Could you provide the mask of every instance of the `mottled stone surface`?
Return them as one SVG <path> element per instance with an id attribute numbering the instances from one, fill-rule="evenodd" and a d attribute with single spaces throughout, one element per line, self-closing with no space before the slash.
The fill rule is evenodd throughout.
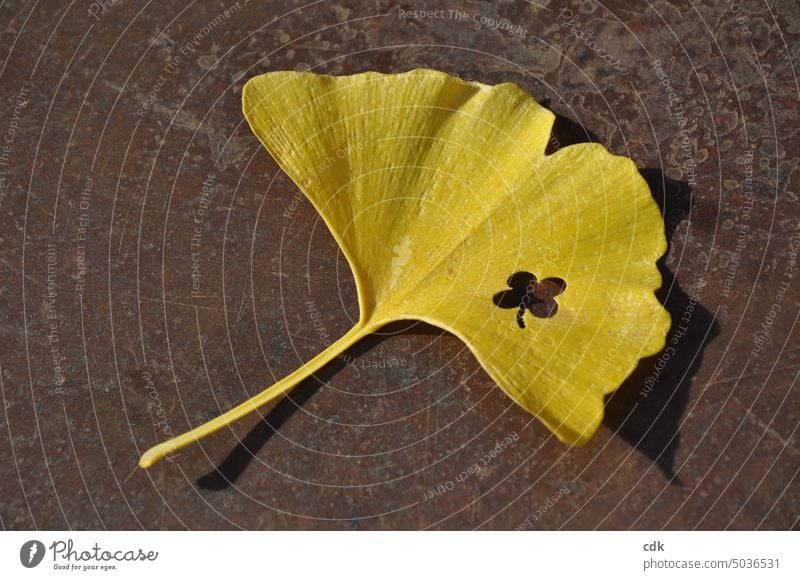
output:
<path id="1" fill-rule="evenodd" d="M 798 230 L 798 64 L 800 14 L 796 2 L 570 2 L 453 3 L 430 3 L 430 19 L 403 12 L 423 6 L 406 2 L 155 2 L 5 2 L 0 9 L 0 179 L 0 364 L 4 412 L 0 417 L 0 525 L 7 529 L 52 528 L 170 529 L 287 528 L 785 529 L 796 527 L 800 513 L 798 425 Z M 606 422 L 589 445 L 567 449 L 495 387 L 461 342 L 432 328 L 415 327 L 353 348 L 351 364 L 333 364 L 281 403 L 224 431 L 145 472 L 135 467 L 141 450 L 204 421 L 285 375 L 348 329 L 358 312 L 354 284 L 345 261 L 323 223 L 249 131 L 240 112 L 241 87 L 249 76 L 276 69 L 308 69 L 335 74 L 402 71 L 428 66 L 488 83 L 514 81 L 558 113 L 557 145 L 593 139 L 637 162 L 663 208 L 670 238 L 662 298 L 674 316 L 674 350 L 648 360 L 610 400 Z"/>

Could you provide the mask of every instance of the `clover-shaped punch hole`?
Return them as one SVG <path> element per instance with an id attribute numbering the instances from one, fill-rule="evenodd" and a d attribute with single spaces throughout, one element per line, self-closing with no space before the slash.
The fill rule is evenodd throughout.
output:
<path id="1" fill-rule="evenodd" d="M 529 272 L 522 271 L 512 274 L 506 282 L 510 289 L 499 292 L 493 296 L 493 301 L 496 306 L 507 309 L 517 308 L 516 320 L 520 328 L 525 329 L 524 315 L 526 310 L 530 311 L 533 316 L 540 318 L 550 318 L 558 312 L 558 305 L 554 298 L 566 290 L 566 283 L 563 279 L 555 277 L 544 278 L 540 283 L 535 275 Z"/>

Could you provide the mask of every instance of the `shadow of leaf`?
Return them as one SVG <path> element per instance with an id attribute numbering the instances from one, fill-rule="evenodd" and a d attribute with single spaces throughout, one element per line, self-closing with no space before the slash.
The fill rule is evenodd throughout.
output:
<path id="1" fill-rule="evenodd" d="M 654 356 L 642 359 L 633 373 L 606 401 L 604 424 L 654 462 L 671 483 L 682 484 L 675 471 L 675 458 L 680 440 L 679 426 L 688 403 L 691 383 L 700 367 L 705 348 L 721 331 L 711 312 L 695 299 L 697 292 L 687 293 L 678 283 L 674 274 L 666 267 L 666 254 L 657 264 L 662 277 L 662 286 L 655 294 L 672 318 L 672 323 L 664 350 Z M 693 193 L 689 183 L 668 179 L 658 167 L 640 170 L 664 218 L 666 236 L 671 249 L 674 234 L 681 221 L 691 214 Z M 597 137 L 578 123 L 557 114 L 547 154 L 573 144 L 600 141 Z"/>
<path id="2" fill-rule="evenodd" d="M 720 332 L 720 326 L 711 313 L 696 300 L 697 291 L 686 292 L 677 281 L 674 275 L 665 265 L 666 256 L 657 262 L 664 281 L 656 296 L 673 318 L 665 348 L 657 355 L 641 360 L 633 374 L 607 399 L 604 423 L 634 447 L 652 460 L 671 482 L 680 485 L 680 480 L 675 472 L 674 462 L 680 439 L 679 427 L 687 405 L 692 380 L 700 368 L 705 348 Z M 691 189 L 687 183 L 666 179 L 660 169 L 646 169 L 641 171 L 665 219 L 667 239 L 671 241 L 679 222 L 691 212 Z"/>

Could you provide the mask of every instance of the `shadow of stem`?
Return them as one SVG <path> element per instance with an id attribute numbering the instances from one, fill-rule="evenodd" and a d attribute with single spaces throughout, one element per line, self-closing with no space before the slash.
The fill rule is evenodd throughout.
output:
<path id="1" fill-rule="evenodd" d="M 243 472 L 256 455 L 282 425 L 286 423 L 316 392 L 334 376 L 345 368 L 349 362 L 356 359 L 392 336 L 407 334 L 441 335 L 447 333 L 426 323 L 410 321 L 387 324 L 378 332 L 366 337 L 351 347 L 310 378 L 301 382 L 272 408 L 246 435 L 214 470 L 198 479 L 197 483 L 200 488 L 211 490 L 222 490 L 231 486 Z"/>

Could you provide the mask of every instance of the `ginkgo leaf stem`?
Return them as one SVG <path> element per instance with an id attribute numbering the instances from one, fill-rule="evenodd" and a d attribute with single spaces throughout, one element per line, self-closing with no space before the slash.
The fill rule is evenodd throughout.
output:
<path id="1" fill-rule="evenodd" d="M 218 431 L 272 401 L 279 396 L 289 391 L 324 366 L 362 338 L 371 333 L 375 328 L 359 323 L 338 340 L 302 366 L 281 380 L 267 388 L 257 395 L 229 410 L 223 414 L 187 432 L 152 447 L 141 456 L 138 466 L 148 468 L 172 453 Z"/>

